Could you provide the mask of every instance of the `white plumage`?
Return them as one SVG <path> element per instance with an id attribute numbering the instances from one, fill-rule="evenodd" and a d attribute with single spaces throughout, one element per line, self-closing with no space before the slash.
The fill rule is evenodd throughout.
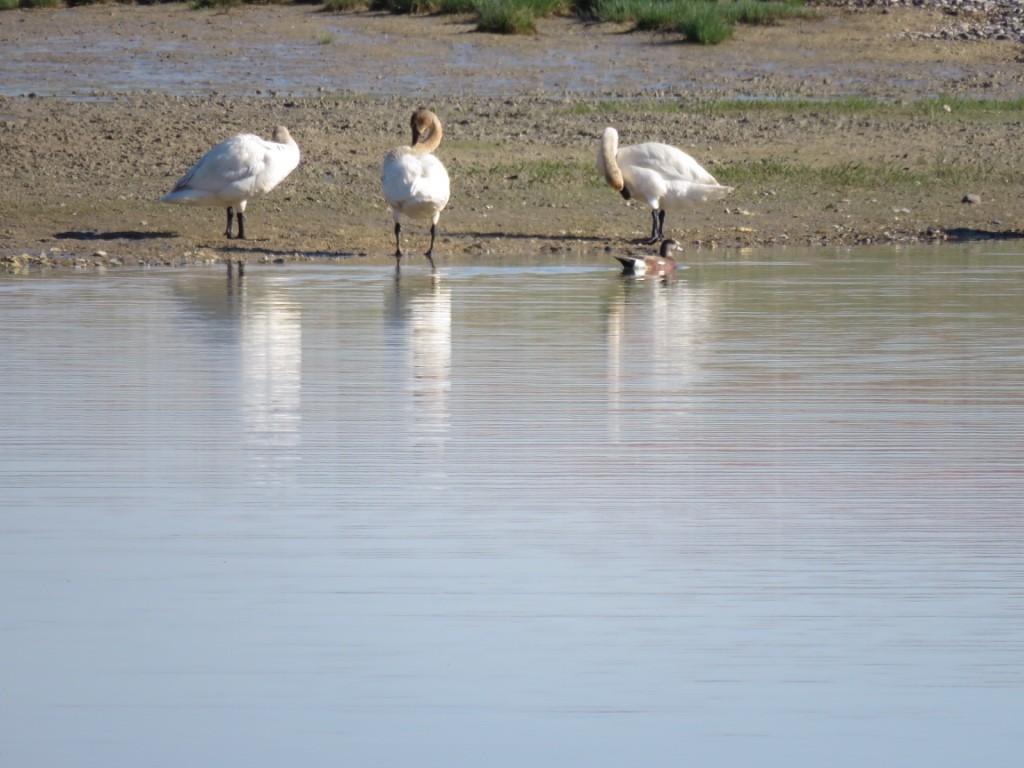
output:
<path id="1" fill-rule="evenodd" d="M 432 154 L 440 144 L 443 134 L 442 124 L 435 113 L 420 107 L 411 116 L 412 145 L 393 148 L 387 153 L 383 162 L 381 181 L 383 194 L 392 212 L 396 244 L 396 260 L 403 256 L 401 245 L 401 217 L 431 221 L 430 245 L 425 254 L 433 267 L 432 253 L 440 214 L 447 204 L 450 196 L 450 180 L 444 165 Z"/>
<path id="2" fill-rule="evenodd" d="M 237 207 L 238 239 L 245 239 L 244 213 L 248 200 L 271 191 L 293 171 L 300 161 L 300 150 L 285 126 L 277 126 L 270 142 L 252 134 L 240 134 L 230 137 L 212 148 L 179 180 L 172 191 L 162 198 L 161 202 L 183 204 L 225 207 L 227 211 L 227 225 L 225 236 L 232 238 L 232 219 Z"/>
<path id="3" fill-rule="evenodd" d="M 720 199 L 732 191 L 732 187 L 722 185 L 692 157 L 678 148 L 661 143 L 649 142 L 618 148 L 618 132 L 611 126 L 603 131 L 597 160 L 599 169 L 611 186 L 627 200 L 634 196 L 643 200 L 652 210 L 652 231 L 648 242 L 655 242 L 663 237 L 665 210 L 677 210 L 697 203 Z"/>

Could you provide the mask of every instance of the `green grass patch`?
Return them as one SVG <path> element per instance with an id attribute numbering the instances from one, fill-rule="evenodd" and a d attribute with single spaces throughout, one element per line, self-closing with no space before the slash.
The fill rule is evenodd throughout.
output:
<path id="1" fill-rule="evenodd" d="M 731 37 L 736 24 L 770 24 L 784 18 L 803 17 L 815 13 L 805 7 L 806 0 L 291 0 L 319 4 L 328 12 L 348 12 L 368 9 L 399 14 L 427 14 L 474 15 L 480 31 L 507 34 L 531 34 L 536 32 L 538 20 L 554 15 L 574 15 L 582 19 L 631 24 L 637 29 L 679 34 L 687 40 L 707 44 L 719 43 Z M 131 0 L 0 0 L 0 9 L 53 7 L 59 5 L 70 6 L 95 2 L 123 2 Z M 225 9 L 244 4 L 275 4 L 289 0 L 185 0 L 193 9 Z M 143 5 L 163 0 L 135 0 Z"/>
<path id="2" fill-rule="evenodd" d="M 225 9 L 237 6 L 242 4 L 242 0 L 189 0 L 189 7 L 195 9 Z"/>
<path id="3" fill-rule="evenodd" d="M 368 9 L 371 6 L 369 0 L 324 0 L 323 7 L 323 11 L 337 13 L 359 11 Z"/>
<path id="4" fill-rule="evenodd" d="M 815 116 L 843 117 L 848 116 L 915 117 L 977 121 L 998 120 L 1024 120 L 1024 98 L 997 101 L 980 99 L 972 100 L 942 96 L 910 102 L 895 102 L 853 96 L 831 99 L 727 99 L 712 101 L 663 100 L 659 101 L 609 100 L 576 102 L 567 107 L 568 114 L 585 115 L 603 115 L 613 120 L 617 115 L 658 114 L 677 111 L 690 116 L 721 117 L 744 115 L 771 115 L 780 117 Z"/>
<path id="5" fill-rule="evenodd" d="M 370 10 L 389 12 L 395 14 L 438 14 L 457 15 L 475 12 L 475 0 L 370 0 L 369 5 Z"/>
<path id="6" fill-rule="evenodd" d="M 18 0 L 15 2 L 4 2 L 0 9 L 7 10 L 11 10 L 19 8 L 29 9 L 38 8 L 49 8 L 56 7 L 63 4 L 60 0 Z"/>
<path id="7" fill-rule="evenodd" d="M 816 189 L 854 189 L 867 190 L 911 188 L 927 184 L 947 185 L 953 188 L 969 184 L 989 182 L 995 173 L 1006 183 L 1024 183 L 1024 172 L 1007 168 L 992 161 L 966 163 L 954 158 L 942 158 L 924 167 L 908 168 L 900 163 L 876 162 L 844 162 L 817 166 L 766 159 L 724 164 L 715 169 L 720 182 L 743 188 L 774 187 L 802 187 Z"/>
<path id="8" fill-rule="evenodd" d="M 473 4 L 477 19 L 477 27 L 479 31 L 506 34 L 534 34 L 537 30 L 537 20 L 544 17 L 567 12 L 570 8 L 569 0 L 474 0 Z"/>
<path id="9" fill-rule="evenodd" d="M 487 166 L 468 166 L 460 170 L 465 177 L 479 177 L 484 179 L 501 180 L 528 187 L 547 186 L 564 186 L 568 184 L 579 184 L 589 182 L 597 175 L 593 162 L 589 158 L 565 160 L 537 159 L 495 163 Z"/>
<path id="10" fill-rule="evenodd" d="M 612 23 L 631 23 L 637 29 L 681 34 L 686 40 L 703 44 L 718 44 L 730 38 L 737 24 L 760 25 L 772 24 L 788 18 L 805 18 L 813 15 L 814 11 L 805 7 L 804 0 L 588 0 L 586 12 L 597 20 Z"/>

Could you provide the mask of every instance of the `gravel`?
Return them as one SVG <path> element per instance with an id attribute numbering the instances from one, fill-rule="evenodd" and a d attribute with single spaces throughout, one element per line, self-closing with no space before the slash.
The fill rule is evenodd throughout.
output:
<path id="1" fill-rule="evenodd" d="M 914 37 L 969 41 L 992 40 L 1011 40 L 1024 44 L 1024 11 L 1020 0 L 825 0 L 824 5 L 860 9 L 884 9 L 898 7 L 916 7 L 937 9 L 950 16 L 948 23 L 932 33 L 918 33 Z"/>

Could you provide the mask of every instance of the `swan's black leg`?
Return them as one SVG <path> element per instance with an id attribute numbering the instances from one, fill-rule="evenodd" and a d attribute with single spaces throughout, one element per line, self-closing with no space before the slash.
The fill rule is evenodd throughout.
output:
<path id="1" fill-rule="evenodd" d="M 401 226 L 400 222 L 395 221 L 394 231 L 396 242 L 396 250 L 394 254 L 396 258 L 401 258 L 403 254 L 401 248 L 400 242 Z"/>
<path id="2" fill-rule="evenodd" d="M 431 237 L 429 246 L 428 251 L 424 254 L 430 263 L 432 269 L 436 268 L 435 267 L 432 257 L 432 253 L 436 234 L 436 225 L 432 223 L 430 230 Z"/>
<path id="3" fill-rule="evenodd" d="M 225 235 L 228 239 L 232 239 L 232 230 L 234 215 L 233 207 L 229 206 L 226 210 L 226 228 Z"/>
<path id="4" fill-rule="evenodd" d="M 245 239 L 244 224 L 244 215 L 242 211 L 238 211 L 237 216 L 238 230 L 237 239 Z"/>
<path id="5" fill-rule="evenodd" d="M 660 209 L 657 213 L 658 213 L 658 217 L 657 232 L 656 240 L 660 240 L 664 238 L 663 227 L 666 214 L 664 209 Z"/>
<path id="6" fill-rule="evenodd" d="M 662 211 L 652 209 L 652 228 L 650 237 L 645 242 L 648 244 L 654 244 L 659 238 L 659 233 L 660 229 L 659 224 L 659 218 L 658 214 L 661 213 L 664 215 Z"/>

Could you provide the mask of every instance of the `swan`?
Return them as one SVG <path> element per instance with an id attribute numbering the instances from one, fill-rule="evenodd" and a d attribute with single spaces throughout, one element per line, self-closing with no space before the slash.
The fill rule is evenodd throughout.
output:
<path id="1" fill-rule="evenodd" d="M 647 243 L 653 243 L 664 237 L 663 229 L 666 209 L 671 210 L 681 209 L 694 203 L 720 199 L 732 191 L 732 187 L 722 185 L 693 158 L 678 148 L 657 142 L 649 142 L 618 148 L 619 137 L 615 128 L 607 126 L 602 133 L 597 163 L 607 182 L 627 200 L 634 196 L 641 197 L 652 210 L 652 231 Z"/>
<path id="2" fill-rule="evenodd" d="M 209 150 L 176 184 L 172 191 L 163 197 L 159 202 L 193 205 L 224 206 L 227 211 L 226 237 L 232 238 L 232 222 L 237 207 L 238 239 L 245 239 L 244 212 L 250 198 L 270 192 L 294 170 L 300 161 L 300 150 L 285 126 L 277 126 L 274 130 L 270 142 L 252 134 L 239 134 L 226 139 Z"/>
<path id="3" fill-rule="evenodd" d="M 622 264 L 622 275 L 635 275 L 668 276 L 676 271 L 676 260 L 669 254 L 673 251 L 679 249 L 678 243 L 672 239 L 667 239 L 662 242 L 659 251 L 659 255 L 643 257 L 619 256 L 614 257 Z"/>
<path id="4" fill-rule="evenodd" d="M 424 108 L 417 108 L 411 116 L 412 142 L 410 146 L 401 146 L 391 149 L 384 158 L 381 179 L 382 191 L 393 216 L 396 245 L 395 258 L 400 260 L 403 254 L 400 241 L 402 216 L 415 219 L 427 219 L 431 220 L 430 245 L 425 255 L 433 268 L 432 253 L 440 214 L 447 204 L 450 196 L 450 180 L 444 165 L 432 154 L 440 144 L 443 134 L 442 124 L 436 114 Z"/>

